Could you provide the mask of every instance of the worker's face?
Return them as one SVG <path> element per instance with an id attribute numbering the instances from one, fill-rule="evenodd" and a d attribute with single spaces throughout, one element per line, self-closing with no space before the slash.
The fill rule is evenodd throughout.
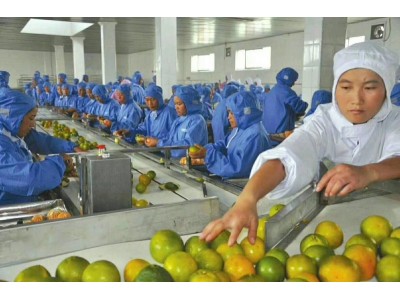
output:
<path id="1" fill-rule="evenodd" d="M 93 90 L 87 89 L 86 88 L 86 92 L 89 98 L 91 99 L 95 99 L 93 94 L 92 91 Z"/>
<path id="2" fill-rule="evenodd" d="M 62 89 L 62 94 L 65 96 L 69 96 L 70 94 L 69 89 Z"/>
<path id="3" fill-rule="evenodd" d="M 174 99 L 175 108 L 178 116 L 183 116 L 187 115 L 187 111 L 186 107 L 184 103 L 179 97 L 175 96 Z"/>
<path id="4" fill-rule="evenodd" d="M 352 69 L 342 74 L 339 80 L 336 88 L 335 95 L 339 109 L 346 119 L 355 124 L 361 124 L 367 122 L 377 114 L 383 105 L 386 95 L 386 91 L 384 83 L 381 77 L 373 71 L 366 69 Z"/>
<path id="5" fill-rule="evenodd" d="M 62 92 L 62 88 L 61 87 L 57 87 L 57 91 L 59 95 L 60 95 L 64 94 Z"/>
<path id="6" fill-rule="evenodd" d="M 50 93 L 50 87 L 47 86 L 43 89 L 45 89 L 46 93 Z"/>
<path id="7" fill-rule="evenodd" d="M 126 103 L 126 99 L 125 94 L 118 90 L 115 93 L 115 97 L 119 104 L 121 104 L 121 105 Z"/>
<path id="8" fill-rule="evenodd" d="M 38 108 L 37 109 L 36 107 L 26 114 L 23 120 L 19 129 L 18 136 L 21 138 L 25 138 L 23 137 L 27 136 L 31 129 L 36 127 L 36 124 L 35 119 L 37 114 Z"/>
<path id="9" fill-rule="evenodd" d="M 104 101 L 101 96 L 95 95 L 94 96 L 95 100 L 102 104 L 104 103 Z"/>
<path id="10" fill-rule="evenodd" d="M 232 111 L 228 110 L 228 120 L 230 124 L 231 127 L 234 128 L 238 127 L 237 121 Z"/>
<path id="11" fill-rule="evenodd" d="M 148 108 L 152 111 L 157 111 L 159 107 L 159 103 L 157 99 L 150 97 L 146 97 L 146 104 Z"/>
<path id="12" fill-rule="evenodd" d="M 85 97 L 86 95 L 86 89 L 82 88 L 81 87 L 78 91 L 78 95 L 81 97 Z"/>

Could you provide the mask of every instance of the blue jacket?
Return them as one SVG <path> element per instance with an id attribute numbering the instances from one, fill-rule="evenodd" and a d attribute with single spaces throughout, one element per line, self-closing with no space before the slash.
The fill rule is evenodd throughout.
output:
<path id="1" fill-rule="evenodd" d="M 396 84 L 395 85 L 392 90 L 390 97 L 393 104 L 397 106 L 400 106 L 400 82 Z"/>
<path id="2" fill-rule="evenodd" d="M 306 117 L 314 113 L 318 105 L 322 104 L 331 103 L 332 101 L 332 94 L 330 91 L 324 90 L 318 90 L 314 92 L 312 99 L 311 107 L 310 109 L 305 116 Z"/>
<path id="3" fill-rule="evenodd" d="M 75 144 L 40 133 L 33 130 L 26 136 L 24 140 L 18 137 L 19 129 L 25 115 L 35 107 L 35 103 L 33 99 L 25 94 L 10 90 L 0 101 L 0 147 L 0 205 L 28 202 L 37 200 L 38 195 L 43 192 L 55 188 L 60 184 L 65 171 L 65 164 L 62 157 L 58 155 L 47 157 L 42 161 L 34 163 L 30 151 L 40 154 L 70 152 L 74 151 Z"/>
<path id="4" fill-rule="evenodd" d="M 104 117 L 104 118 L 109 120 L 113 123 L 117 121 L 118 115 L 120 108 L 119 104 L 115 101 L 108 97 L 106 89 L 104 85 L 97 85 L 97 86 L 93 88 L 93 93 L 95 96 L 99 96 L 105 102 L 103 103 L 98 102 L 98 104 L 96 114 L 98 116 Z M 104 125 L 100 124 L 100 128 L 104 131 L 110 133 L 110 128 L 104 126 Z"/>
<path id="5" fill-rule="evenodd" d="M 276 75 L 277 83 L 270 92 L 263 97 L 263 124 L 267 132 L 271 134 L 280 133 L 294 129 L 295 125 L 296 115 L 304 113 L 309 104 L 303 101 L 291 88 L 298 77 L 298 75 L 296 71 L 290 68 L 284 68 Z"/>
<path id="6" fill-rule="evenodd" d="M 248 178 L 254 162 L 260 153 L 272 147 L 271 146 L 262 132 L 261 127 L 261 120 L 262 112 L 258 109 L 255 96 L 249 92 L 243 91 L 234 94 L 227 99 L 227 106 L 233 113 L 238 123 L 238 127 L 233 129 L 231 133 L 222 140 L 220 140 L 213 144 L 207 144 L 205 147 L 207 151 L 206 153 L 205 162 L 208 171 L 224 178 Z"/>

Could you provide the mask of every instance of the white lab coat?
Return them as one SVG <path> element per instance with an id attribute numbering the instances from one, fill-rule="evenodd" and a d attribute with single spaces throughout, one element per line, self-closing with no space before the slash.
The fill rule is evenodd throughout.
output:
<path id="1" fill-rule="evenodd" d="M 318 180 L 319 162 L 326 158 L 336 164 L 350 164 L 358 166 L 382 161 L 393 156 L 400 156 L 400 107 L 390 107 L 385 104 L 382 110 L 390 111 L 382 121 L 374 118 L 364 124 L 354 125 L 349 122 L 341 115 L 336 106 L 331 103 L 319 106 L 313 116 L 302 126 L 294 131 L 292 135 L 274 149 L 268 150 L 260 154 L 254 164 L 251 172 L 251 176 L 267 161 L 273 159 L 280 159 L 284 165 L 286 173 L 286 178 L 272 191 L 267 196 L 272 199 L 286 197 L 299 191 L 314 180 Z"/>

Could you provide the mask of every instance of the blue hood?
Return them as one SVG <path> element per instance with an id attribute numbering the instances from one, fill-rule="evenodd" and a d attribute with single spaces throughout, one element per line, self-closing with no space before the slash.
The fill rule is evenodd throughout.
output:
<path id="1" fill-rule="evenodd" d="M 245 129 L 252 125 L 261 121 L 262 113 L 257 107 L 256 99 L 253 93 L 246 91 L 241 91 L 231 95 L 227 100 L 227 108 L 232 111 L 237 121 L 239 129 Z"/>
<path id="2" fill-rule="evenodd" d="M 322 104 L 331 103 L 332 101 L 332 94 L 330 91 L 324 90 L 319 90 L 313 93 L 312 102 L 310 110 L 307 112 L 306 116 L 313 114 L 318 106 L 318 105 Z"/>
<path id="3" fill-rule="evenodd" d="M 398 83 L 396 83 L 393 88 L 390 96 L 391 99 L 396 99 L 394 100 L 400 99 L 400 82 Z"/>
<path id="4" fill-rule="evenodd" d="M 298 78 L 298 73 L 293 69 L 289 67 L 283 69 L 276 75 L 276 79 L 278 83 L 291 87 L 292 87 L 297 80 Z"/>
<path id="5" fill-rule="evenodd" d="M 200 101 L 200 96 L 198 92 L 191 86 L 181 86 L 177 88 L 175 95 L 181 99 L 184 103 L 186 107 L 187 111 L 188 116 L 189 115 L 197 113 L 201 113 L 202 109 L 202 105 Z"/>
<path id="6" fill-rule="evenodd" d="M 94 83 L 88 83 L 86 86 L 86 90 L 93 90 L 93 88 L 98 84 Z"/>
<path id="7" fill-rule="evenodd" d="M 0 87 L 9 87 L 8 84 L 9 80 L 9 76 L 10 76 L 9 72 L 5 71 L 0 71 Z"/>
<path id="8" fill-rule="evenodd" d="M 158 100 L 158 109 L 160 109 L 164 107 L 165 106 L 164 103 L 162 92 L 162 88 L 154 84 L 150 84 L 145 90 L 145 95 L 146 97 L 150 97 Z"/>
<path id="9" fill-rule="evenodd" d="M 223 94 L 223 98 L 227 98 L 231 95 L 238 92 L 239 90 L 239 84 L 234 82 L 230 82 L 224 87 Z"/>
<path id="10" fill-rule="evenodd" d="M 211 91 L 212 90 L 208 87 L 204 87 L 202 91 L 202 94 L 205 98 L 210 97 Z"/>
<path id="11" fill-rule="evenodd" d="M 132 82 L 139 85 L 140 84 L 140 80 L 143 78 L 141 73 L 139 72 L 135 72 L 133 78 L 132 77 Z"/>
<path id="12" fill-rule="evenodd" d="M 22 122 L 26 114 L 36 107 L 35 100 L 27 95 L 13 90 L 7 90 L 0 102 L 0 128 L 2 127 L 9 131 L 13 136 L 17 136 Z"/>
<path id="13" fill-rule="evenodd" d="M 131 89 L 130 85 L 122 84 L 124 85 L 120 85 L 114 90 L 121 92 L 123 94 L 124 94 L 126 101 L 127 104 L 133 102 L 133 98 L 131 93 Z"/>
<path id="14" fill-rule="evenodd" d="M 111 100 L 108 96 L 107 97 L 108 93 L 105 86 L 103 85 L 97 85 L 93 88 L 92 92 L 95 96 L 99 96 L 104 102 L 105 103 L 107 103 L 111 101 Z"/>

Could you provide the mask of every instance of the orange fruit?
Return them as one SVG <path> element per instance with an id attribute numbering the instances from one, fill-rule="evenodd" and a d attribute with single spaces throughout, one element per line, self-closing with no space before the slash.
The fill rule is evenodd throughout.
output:
<path id="1" fill-rule="evenodd" d="M 393 230 L 390 235 L 390 237 L 399 238 L 400 240 L 400 227 L 398 227 L 394 229 Z"/>
<path id="2" fill-rule="evenodd" d="M 224 262 L 222 257 L 218 252 L 217 254 L 216 250 L 210 249 L 207 248 L 198 253 L 194 258 L 197 263 L 199 268 L 202 269 L 214 271 L 221 271 L 223 268 Z"/>
<path id="3" fill-rule="evenodd" d="M 44 266 L 40 265 L 34 265 L 23 270 L 18 274 L 14 280 L 16 282 L 39 282 L 44 281 L 50 278 L 51 276 L 49 272 Z"/>
<path id="4" fill-rule="evenodd" d="M 220 280 L 218 276 L 212 271 L 208 270 L 200 269 L 191 274 L 189 280 L 191 282 L 220 282 Z"/>
<path id="5" fill-rule="evenodd" d="M 369 280 L 374 276 L 376 268 L 377 262 L 377 258 L 376 254 L 372 249 L 368 247 L 363 245 L 359 245 L 355 244 L 356 245 L 352 245 L 345 249 L 343 255 L 349 258 L 357 263 L 359 267 L 361 274 L 360 281 L 365 281 Z"/>
<path id="6" fill-rule="evenodd" d="M 141 174 L 139 177 L 139 183 L 144 184 L 142 185 L 147 186 L 151 183 L 151 179 L 148 175 L 144 174 Z"/>
<path id="7" fill-rule="evenodd" d="M 263 240 L 257 236 L 254 244 L 251 244 L 248 238 L 248 236 L 241 241 L 240 245 L 242 248 L 246 257 L 254 264 L 256 264 L 260 259 L 264 257 L 265 253 L 265 244 Z"/>
<path id="8" fill-rule="evenodd" d="M 285 205 L 283 204 L 276 204 L 274 205 L 270 208 L 269 213 L 270 218 L 274 217 L 277 214 L 284 208 L 285 208 Z"/>
<path id="9" fill-rule="evenodd" d="M 358 282 L 361 278 L 361 274 L 360 269 L 356 262 L 347 257 L 343 255 L 333 255 L 335 256 L 330 256 L 321 261 L 319 270 L 318 275 L 321 281 L 328 282 Z"/>
<path id="10" fill-rule="evenodd" d="M 250 275 L 246 275 L 237 281 L 240 282 L 265 282 L 265 279 L 260 275 L 256 274 L 252 274 Z"/>
<path id="11" fill-rule="evenodd" d="M 277 248 L 275 248 L 270 250 L 264 255 L 267 256 L 271 256 L 277 258 L 285 267 L 286 265 L 287 259 L 290 257 L 288 253 L 285 250 Z"/>
<path id="12" fill-rule="evenodd" d="M 71 218 L 71 214 L 70 213 L 65 211 L 61 211 L 57 216 L 56 219 L 62 219 Z"/>
<path id="13" fill-rule="evenodd" d="M 400 257 L 399 257 L 392 255 L 388 255 L 380 259 L 377 264 L 376 275 L 378 281 L 383 282 L 400 282 Z"/>
<path id="14" fill-rule="evenodd" d="M 230 235 L 230 232 L 226 230 L 224 230 L 210 243 L 210 247 L 215 250 L 217 249 L 219 245 L 223 243 L 227 243 L 229 239 Z"/>
<path id="15" fill-rule="evenodd" d="M 171 254 L 175 252 L 184 250 L 184 246 L 183 242 L 181 238 L 175 231 L 169 230 L 161 230 L 154 234 L 150 241 L 150 252 L 153 259 L 160 263 L 164 263 L 165 259 Z"/>
<path id="16" fill-rule="evenodd" d="M 297 254 L 288 258 L 287 262 L 286 263 L 286 277 L 289 278 L 297 278 L 298 273 L 305 273 L 303 272 L 310 273 L 316 275 L 317 273 L 317 266 L 313 259 L 303 254 Z"/>
<path id="17" fill-rule="evenodd" d="M 357 244 L 364 245 L 371 248 L 376 254 L 377 252 L 377 246 L 375 242 L 375 241 L 363 234 L 354 234 L 346 243 L 345 248 L 346 248 L 352 245 Z"/>
<path id="18" fill-rule="evenodd" d="M 301 273 L 297 273 L 296 278 L 299 279 L 303 280 L 307 282 L 320 282 L 319 278 L 314 274 L 306 272 L 299 272 Z"/>
<path id="19" fill-rule="evenodd" d="M 229 282 L 231 281 L 230 278 L 229 274 L 224 271 L 214 271 L 214 274 L 218 277 L 220 282 Z"/>
<path id="20" fill-rule="evenodd" d="M 389 237 L 393 228 L 391 224 L 385 217 L 377 215 L 373 215 L 365 218 L 362 222 L 360 228 L 361 226 L 361 233 L 362 233 L 367 236 L 374 240 L 378 246 L 379 246 L 381 242 L 385 237 Z"/>
<path id="21" fill-rule="evenodd" d="M 72 256 L 65 258 L 57 267 L 56 272 L 56 276 L 60 281 L 69 282 L 81 282 L 82 280 L 82 275 L 87 266 L 90 264 L 86 259 L 78 256 Z"/>
<path id="22" fill-rule="evenodd" d="M 323 236 L 319 234 L 313 233 L 315 234 L 309 234 L 307 235 L 301 240 L 300 245 L 300 249 L 301 253 L 305 253 L 303 252 L 309 247 L 315 245 L 320 245 L 329 247 L 329 244 L 327 239 Z"/>
<path id="23" fill-rule="evenodd" d="M 124 271 L 124 281 L 127 282 L 131 282 L 135 281 L 139 273 L 146 267 L 151 264 L 149 262 L 143 259 L 133 259 L 128 262 L 125 266 Z"/>
<path id="24" fill-rule="evenodd" d="M 205 241 L 200 239 L 199 236 L 191 236 L 185 243 L 185 252 L 189 253 L 190 254 L 195 258 L 197 254 L 201 252 L 203 250 L 208 249 L 208 245 Z"/>
<path id="25" fill-rule="evenodd" d="M 34 215 L 31 220 L 31 222 L 36 223 L 41 222 L 45 220 L 45 217 L 43 215 L 37 214 L 39 215 Z"/>
<path id="26" fill-rule="evenodd" d="M 229 274 L 230 277 L 232 281 L 237 281 L 243 277 L 247 275 L 257 274 L 253 265 L 253 264 L 248 258 L 241 254 L 237 254 L 228 258 L 225 262 L 224 267 L 224 271 Z"/>
<path id="27" fill-rule="evenodd" d="M 194 272 L 198 270 L 197 264 L 193 257 L 189 254 L 183 251 L 178 251 L 171 254 L 165 259 L 164 263 L 164 267 L 171 275 L 175 282 L 185 282 L 189 281 L 190 277 Z"/>
<path id="28" fill-rule="evenodd" d="M 82 282 L 121 282 L 121 277 L 118 269 L 112 262 L 105 260 L 100 260 L 92 263 L 87 266 L 83 272 L 82 277 Z"/>
<path id="29" fill-rule="evenodd" d="M 239 254 L 245 255 L 243 248 L 240 246 L 241 245 L 236 243 L 232 246 L 229 246 L 227 242 L 219 245 L 217 249 L 216 248 L 217 253 L 219 253 L 225 262 L 229 257 Z"/>
<path id="30" fill-rule="evenodd" d="M 392 237 L 386 237 L 388 238 L 384 238 L 381 243 L 379 249 L 379 253 L 381 257 L 388 255 L 394 255 L 400 257 L 400 239 Z"/>
<path id="31" fill-rule="evenodd" d="M 256 268 L 256 273 L 264 278 L 265 281 L 270 282 L 280 282 L 284 280 L 285 278 L 285 266 L 276 258 L 272 256 L 265 256 L 257 263 Z"/>
<path id="32" fill-rule="evenodd" d="M 321 221 L 317 226 L 315 230 L 315 233 L 324 236 L 327 240 L 329 245 L 332 249 L 336 249 L 337 248 L 343 243 L 344 235 L 342 230 L 340 226 L 334 222 L 330 221 Z"/>
<path id="33" fill-rule="evenodd" d="M 164 267 L 158 265 L 152 264 L 150 264 L 142 269 L 139 273 L 135 279 L 135 282 L 172 282 L 174 281 L 172 277 Z"/>
<path id="34" fill-rule="evenodd" d="M 145 192 L 147 188 L 147 186 L 141 183 L 138 183 L 135 187 L 136 191 L 141 194 Z"/>
<path id="35" fill-rule="evenodd" d="M 269 216 L 265 216 L 261 218 L 260 218 L 258 222 L 257 233 L 257 237 L 258 237 L 265 241 L 266 239 L 266 225 L 267 221 L 271 218 Z"/>
<path id="36" fill-rule="evenodd" d="M 308 247 L 304 252 L 304 254 L 313 259 L 317 265 L 319 265 L 322 259 L 323 259 L 328 256 L 335 255 L 334 250 L 331 248 L 326 246 L 320 245 L 315 245 Z"/>

